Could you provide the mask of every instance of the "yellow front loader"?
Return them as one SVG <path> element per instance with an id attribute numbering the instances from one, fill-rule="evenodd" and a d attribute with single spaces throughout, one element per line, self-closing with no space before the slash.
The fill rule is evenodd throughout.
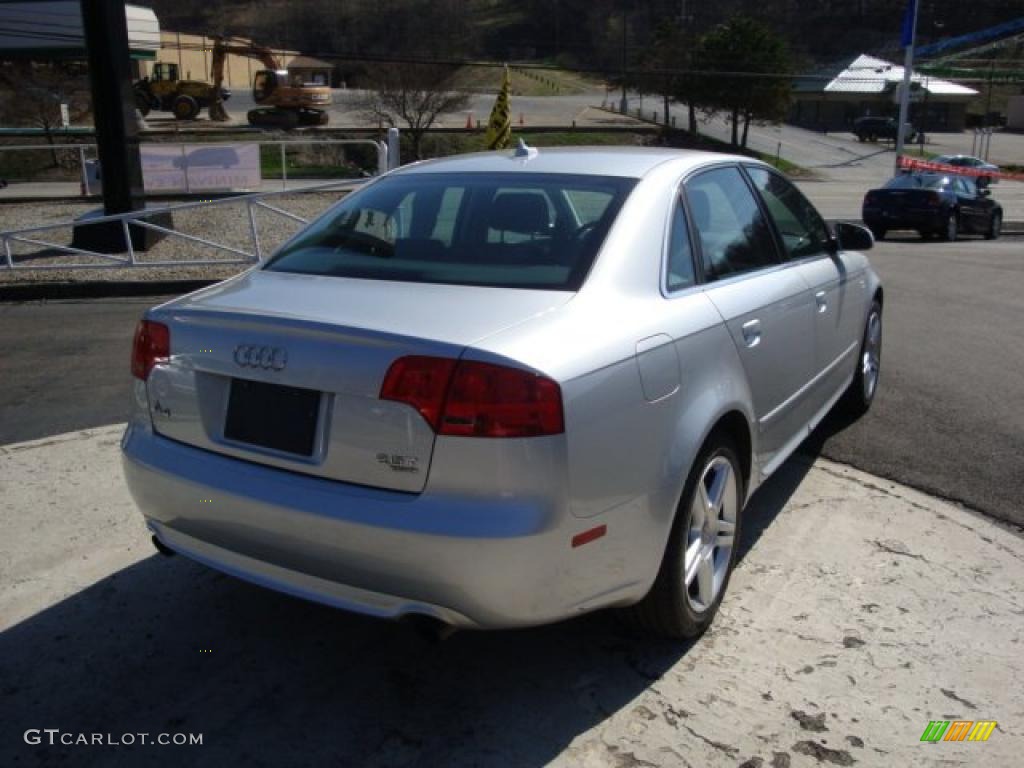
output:
<path id="1" fill-rule="evenodd" d="M 177 120 L 186 120 L 195 118 L 201 110 L 212 107 L 215 102 L 220 103 L 230 97 L 230 91 L 220 87 L 220 99 L 214 99 L 215 87 L 204 81 L 179 79 L 179 69 L 176 63 L 160 62 L 155 64 L 152 76 L 143 78 L 134 84 L 136 106 L 144 117 L 152 111 L 171 112 Z"/>

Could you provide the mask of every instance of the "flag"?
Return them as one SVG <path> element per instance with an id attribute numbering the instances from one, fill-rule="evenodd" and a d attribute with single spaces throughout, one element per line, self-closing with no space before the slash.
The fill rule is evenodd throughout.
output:
<path id="1" fill-rule="evenodd" d="M 904 48 L 911 46 L 914 41 L 914 23 L 916 11 L 916 4 L 917 0 L 909 0 L 902 20 L 901 33 L 901 47 Z"/>
<path id="2" fill-rule="evenodd" d="M 502 85 L 489 118 L 485 139 L 486 148 L 492 150 L 503 149 L 507 147 L 511 138 L 511 123 L 509 98 L 510 88 L 510 75 L 506 65 Z"/>

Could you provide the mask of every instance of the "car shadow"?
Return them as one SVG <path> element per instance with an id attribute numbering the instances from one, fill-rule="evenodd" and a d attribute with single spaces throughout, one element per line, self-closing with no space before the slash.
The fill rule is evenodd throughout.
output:
<path id="1" fill-rule="evenodd" d="M 443 641 L 430 641 L 408 626 L 364 618 L 263 590 L 176 557 L 153 555 L 113 574 L 0 633 L 0 764 L 8 766 L 69 761 L 76 765 L 163 764 L 219 765 L 304 765 L 324 763 L 371 765 L 542 765 L 560 755 L 576 737 L 621 710 L 685 658 L 694 643 L 655 641 L 640 635 L 610 610 L 548 627 L 498 632 L 460 632 Z M 754 495 L 745 513 L 739 556 L 746 557 L 778 515 L 810 469 L 811 460 L 797 454 Z M 124 743 L 123 734 L 202 734 L 202 746 L 140 746 L 87 746 L 51 744 L 25 744 L 25 730 L 55 728 L 70 736 L 104 734 Z"/>
<path id="2" fill-rule="evenodd" d="M 958 242 L 962 243 L 966 240 L 985 240 L 984 236 L 972 232 L 968 233 L 960 233 L 956 241 L 947 241 L 940 237 L 933 235 L 923 239 L 915 230 L 894 230 L 885 234 L 884 242 L 895 244 L 912 244 L 955 248 Z"/>

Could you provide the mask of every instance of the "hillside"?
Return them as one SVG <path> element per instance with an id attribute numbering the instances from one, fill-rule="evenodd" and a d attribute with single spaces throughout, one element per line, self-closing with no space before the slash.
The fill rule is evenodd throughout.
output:
<path id="1" fill-rule="evenodd" d="M 217 33 L 249 36 L 269 44 L 328 56 L 364 54 L 558 61 L 566 65 L 616 69 L 621 66 L 623 5 L 627 10 L 627 49 L 630 60 L 638 59 L 659 23 L 682 18 L 697 35 L 735 13 L 745 13 L 769 24 L 788 40 L 791 50 L 810 66 L 862 51 L 890 57 L 898 54 L 899 26 L 906 0 L 720 0 L 714 4 L 693 0 L 636 0 L 625 4 L 620 0 L 266 0 L 257 4 L 242 0 L 149 0 L 165 28 L 208 34 Z M 1021 0 L 973 0 L 968 23 L 964 21 L 962 0 L 931 0 L 921 3 L 919 37 L 922 43 L 1007 21 L 1022 15 Z"/>

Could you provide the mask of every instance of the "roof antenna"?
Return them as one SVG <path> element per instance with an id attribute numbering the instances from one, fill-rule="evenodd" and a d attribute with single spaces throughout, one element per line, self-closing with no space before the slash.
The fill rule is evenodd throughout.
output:
<path id="1" fill-rule="evenodd" d="M 536 148 L 528 146 L 523 138 L 519 138 L 518 143 L 513 156 L 517 158 L 530 159 L 538 155 L 538 151 Z"/>

